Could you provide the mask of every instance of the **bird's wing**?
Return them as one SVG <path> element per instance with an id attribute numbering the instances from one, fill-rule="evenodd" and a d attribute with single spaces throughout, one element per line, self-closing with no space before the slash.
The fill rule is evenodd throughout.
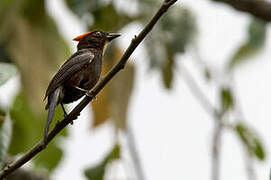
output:
<path id="1" fill-rule="evenodd" d="M 84 50 L 80 50 L 75 53 L 61 66 L 59 70 L 55 75 L 51 81 L 46 91 L 45 97 L 44 100 L 48 96 L 60 85 L 67 80 L 70 79 L 71 76 L 83 68 L 84 68 L 84 66 L 90 63 L 94 59 L 94 55 L 91 51 L 83 49 Z"/>

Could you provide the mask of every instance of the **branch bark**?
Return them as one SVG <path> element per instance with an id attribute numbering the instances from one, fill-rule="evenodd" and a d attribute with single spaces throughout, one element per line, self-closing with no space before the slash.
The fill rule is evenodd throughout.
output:
<path id="1" fill-rule="evenodd" d="M 271 21 L 271 3 L 263 0 L 212 0 L 218 2 L 222 2 L 230 5 L 236 9 L 240 11 L 249 13 L 254 16 L 264 20 L 267 21 Z"/>
<path id="2" fill-rule="evenodd" d="M 0 172 L 0 179 L 3 179 L 14 171 L 22 166 L 30 160 L 35 156 L 41 151 L 46 148 L 46 146 L 58 133 L 79 116 L 81 112 L 105 86 L 120 70 L 124 69 L 126 63 L 131 55 L 137 47 L 143 40 L 146 36 L 149 33 L 160 18 L 167 10 L 170 6 L 174 4 L 178 0 L 164 0 L 162 5 L 150 21 L 139 34 L 139 35 L 134 37 L 131 42 L 129 46 L 123 55 L 120 60 L 107 74 L 89 93 L 90 96 L 86 96 L 62 121 L 55 125 L 53 129 L 48 135 L 48 137 L 46 141 L 41 140 L 41 141 L 20 158 L 18 160 L 7 166 Z"/>

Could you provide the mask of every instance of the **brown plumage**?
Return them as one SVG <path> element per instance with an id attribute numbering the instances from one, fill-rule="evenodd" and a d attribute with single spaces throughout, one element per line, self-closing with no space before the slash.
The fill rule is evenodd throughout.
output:
<path id="1" fill-rule="evenodd" d="M 77 46 L 77 52 L 72 55 L 60 68 L 51 81 L 46 91 L 45 97 L 44 99 L 48 98 L 48 102 L 45 109 L 48 109 L 48 113 L 45 130 L 44 131 L 44 140 L 46 140 L 48 133 L 50 124 L 53 118 L 54 112 L 57 105 L 61 104 L 63 111 L 66 116 L 66 113 L 63 104 L 70 103 L 77 100 L 82 97 L 96 84 L 99 79 L 102 68 L 102 61 L 103 53 L 108 42 L 120 36 L 121 35 L 99 31 L 95 31 L 84 34 L 73 39 L 74 40 L 79 42 Z"/>

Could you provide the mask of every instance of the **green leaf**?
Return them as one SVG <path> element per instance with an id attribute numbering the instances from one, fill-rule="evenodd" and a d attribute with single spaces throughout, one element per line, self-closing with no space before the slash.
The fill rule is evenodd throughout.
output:
<path id="1" fill-rule="evenodd" d="M 262 145 L 260 141 L 258 140 L 260 139 L 255 138 L 254 141 L 255 146 L 254 149 L 254 153 L 259 160 L 264 160 L 265 156 L 265 153 Z"/>
<path id="2" fill-rule="evenodd" d="M 53 141 L 53 143 L 50 143 L 44 151 L 40 152 L 38 156 L 37 156 L 33 159 L 34 163 L 37 167 L 44 167 L 50 171 L 56 168 L 56 167 L 62 158 L 63 153 L 61 149 L 56 145 L 56 141 Z"/>
<path id="3" fill-rule="evenodd" d="M 220 92 L 220 97 L 221 107 L 223 112 L 226 112 L 234 106 L 234 102 L 232 94 L 230 89 L 229 88 L 225 88 L 225 87 L 221 89 Z"/>
<path id="4" fill-rule="evenodd" d="M 7 81 L 12 77 L 15 76 L 17 71 L 15 66 L 12 64 L 8 63 L 4 63 L 0 62 L 0 85 L 4 84 Z"/>
<path id="5" fill-rule="evenodd" d="M 93 167 L 86 170 L 85 169 L 85 173 L 84 171 L 86 177 L 90 180 L 102 180 L 104 179 L 105 171 L 105 165 L 106 164 L 103 163 L 99 164 Z"/>
<path id="6" fill-rule="evenodd" d="M 10 111 L 11 118 L 13 122 L 13 131 L 10 148 L 9 149 L 9 153 L 12 155 L 16 155 L 20 153 L 24 153 L 32 147 L 43 137 L 43 133 L 45 124 L 46 116 L 48 116 L 44 113 L 42 114 L 38 114 L 33 111 L 25 97 L 20 93 L 15 99 Z M 45 151 L 40 154 L 34 161 L 35 165 L 39 167 L 42 166 L 50 170 L 56 167 L 59 162 L 61 158 L 62 153 L 60 149 L 56 146 L 57 142 L 58 142 L 56 138 L 48 147 Z M 56 110 L 54 119 L 51 125 L 51 128 L 55 124 L 57 120 L 61 120 L 63 117 L 63 113 L 60 106 Z M 61 135 L 65 135 L 64 131 Z"/>
<path id="7" fill-rule="evenodd" d="M 11 121 L 9 117 L 10 116 L 6 116 L 1 113 L 0 118 L 0 168 L 2 168 L 4 163 L 5 163 L 5 160 L 7 153 L 10 142 L 12 129 Z"/>
<path id="8" fill-rule="evenodd" d="M 113 161 L 120 159 L 120 146 L 119 144 L 115 144 L 115 145 L 111 151 L 111 152 L 106 155 L 103 161 L 93 167 L 89 168 L 84 171 L 86 177 L 90 180 L 104 180 L 104 178 L 106 170 L 106 166 Z"/>
<path id="9" fill-rule="evenodd" d="M 254 131 L 243 123 L 239 122 L 240 123 L 236 124 L 235 129 L 238 135 L 250 154 L 254 156 L 259 160 L 264 160 L 265 158 L 265 152 L 262 143 L 259 138 Z"/>
<path id="10" fill-rule="evenodd" d="M 172 86 L 173 77 L 174 63 L 174 59 L 173 54 L 169 49 L 167 52 L 168 57 L 167 55 L 167 61 L 165 61 L 165 63 L 162 67 L 162 74 L 164 86 L 168 89 L 170 89 Z"/>
<path id="11" fill-rule="evenodd" d="M 251 57 L 257 54 L 261 50 L 264 45 L 266 37 L 266 23 L 263 21 L 259 19 L 253 18 L 248 28 L 248 36 L 246 42 L 242 44 L 232 58 L 229 63 L 229 68 L 231 69 L 238 65 L 247 60 Z"/>

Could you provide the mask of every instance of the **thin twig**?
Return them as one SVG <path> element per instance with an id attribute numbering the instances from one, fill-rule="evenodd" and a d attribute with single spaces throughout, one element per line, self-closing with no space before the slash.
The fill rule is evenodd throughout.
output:
<path id="1" fill-rule="evenodd" d="M 223 125 L 220 121 L 222 120 L 220 118 L 220 120 L 215 122 L 214 134 L 213 135 L 212 153 L 212 167 L 211 176 L 211 180 L 219 180 L 220 178 L 220 156 L 222 134 L 223 129 Z"/>
<path id="2" fill-rule="evenodd" d="M 193 77 L 186 67 L 182 64 L 180 68 L 180 72 L 179 72 L 182 76 L 188 87 L 190 91 L 195 97 L 198 101 L 201 106 L 207 113 L 211 115 L 211 117 L 215 117 L 215 119 L 216 121 L 219 116 L 219 112 L 212 104 L 208 99 L 206 95 L 203 92 L 197 83 L 194 79 Z M 177 67 L 176 70 L 177 71 L 178 71 Z"/>
<path id="3" fill-rule="evenodd" d="M 180 72 L 190 91 L 198 101 L 201 106 L 214 120 L 215 126 L 213 135 L 212 154 L 212 162 L 211 179 L 214 180 L 219 180 L 220 168 L 220 152 L 222 135 L 222 131 L 224 127 L 222 120 L 223 114 L 220 113 L 212 104 L 208 99 L 207 97 L 200 88 L 199 86 L 191 74 L 183 64 L 182 64 Z"/>
<path id="4" fill-rule="evenodd" d="M 165 0 L 159 9 L 148 24 L 144 28 L 139 34 L 139 35 L 134 37 L 129 46 L 123 55 L 120 60 L 107 74 L 94 88 L 94 89 L 89 92 L 90 96 L 86 96 L 63 120 L 57 124 L 55 126 L 52 131 L 48 134 L 48 138 L 45 142 L 42 140 L 35 146 L 31 149 L 23 156 L 13 163 L 5 167 L 0 173 L 0 179 L 2 179 L 26 163 L 41 151 L 46 148 L 46 145 L 63 129 L 75 119 L 80 115 L 80 113 L 104 87 L 118 72 L 124 68 L 126 63 L 131 55 L 137 47 L 143 40 L 146 36 L 149 33 L 160 18 L 167 10 L 170 6 L 174 4 L 177 0 Z"/>
<path id="5" fill-rule="evenodd" d="M 231 74 L 231 86 L 233 98 L 234 98 L 235 102 L 234 107 L 235 105 L 235 113 L 237 117 L 237 119 L 241 119 L 241 120 L 245 121 L 246 119 L 243 112 L 241 104 L 237 102 L 241 102 L 240 101 L 238 98 L 236 91 L 236 83 L 235 79 Z M 251 152 L 245 152 L 244 155 L 246 170 L 248 180 L 257 180 L 257 175 L 254 168 L 254 162 L 252 157 L 250 153 Z"/>
<path id="6" fill-rule="evenodd" d="M 248 180 L 257 180 L 257 178 L 253 165 L 253 158 L 252 158 L 250 153 L 248 152 L 246 153 L 245 154 L 245 163 L 247 175 Z"/>
<path id="7" fill-rule="evenodd" d="M 129 126 L 128 124 L 126 134 L 128 142 L 128 143 L 130 154 L 134 163 L 134 165 L 137 177 L 138 180 L 144 180 L 146 179 L 144 175 L 144 173 L 140 160 L 136 146 L 135 138 L 132 130 Z"/>

